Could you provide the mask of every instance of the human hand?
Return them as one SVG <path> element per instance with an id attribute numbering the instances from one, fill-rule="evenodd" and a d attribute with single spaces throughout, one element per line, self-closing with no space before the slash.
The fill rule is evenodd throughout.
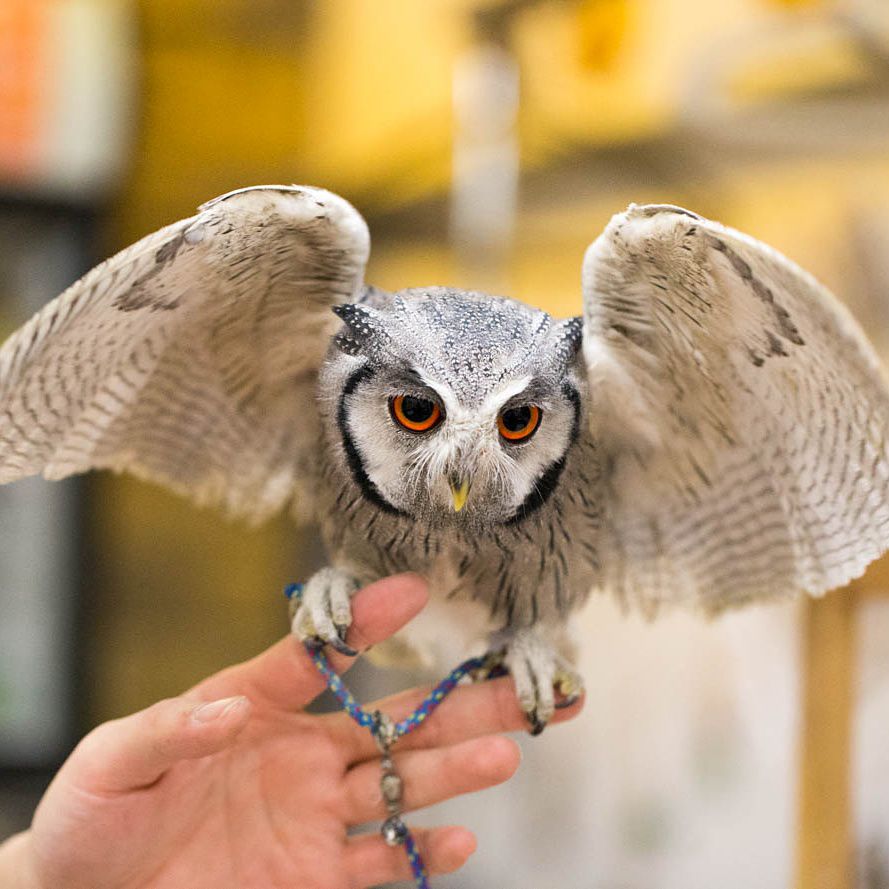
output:
<path id="1" fill-rule="evenodd" d="M 37 809 L 32 828 L 0 849 L 0 884 L 19 889 L 259 889 L 294 886 L 303 889 L 357 889 L 411 876 L 404 850 L 387 846 L 377 832 L 348 837 L 347 829 L 387 816 L 379 788 L 379 755 L 371 735 L 342 713 L 318 716 L 301 711 L 325 686 L 302 646 L 290 636 L 253 659 L 212 676 L 181 697 L 160 702 L 139 713 L 101 725 L 82 740 L 57 775 Z M 504 782 L 516 771 L 520 756 L 516 743 L 495 733 L 526 727 L 510 679 L 501 679 L 457 689 L 424 725 L 400 741 L 393 758 L 405 782 L 405 811 Z M 372 584 L 355 595 L 349 643 L 360 651 L 387 638 L 420 611 L 427 599 L 423 582 L 414 575 L 399 575 Z M 459 826 L 414 832 L 430 873 L 451 872 L 463 865 L 476 846 L 472 833 Z M 425 690 L 415 689 L 371 705 L 399 720 L 420 703 Z M 339 671 L 348 668 L 351 659 L 331 653 L 330 661 Z M 558 713 L 555 721 L 563 721 L 579 712 L 579 704 Z"/>

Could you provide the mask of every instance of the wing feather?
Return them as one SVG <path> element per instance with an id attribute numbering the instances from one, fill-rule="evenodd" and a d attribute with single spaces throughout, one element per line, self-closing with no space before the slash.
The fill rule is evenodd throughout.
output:
<path id="1" fill-rule="evenodd" d="M 591 392 L 590 429 L 609 465 L 604 544 L 605 583 L 632 604 L 650 612 L 663 602 L 687 601 L 714 611 L 749 599 L 807 592 L 817 595 L 848 582 L 889 547 L 889 394 L 876 357 L 850 314 L 813 277 L 770 248 L 745 235 L 681 209 L 667 206 L 630 206 L 589 248 L 584 264 L 585 321 L 584 346 Z"/>
<path id="2" fill-rule="evenodd" d="M 258 521 L 283 506 L 310 473 L 319 434 L 315 400 L 315 376 L 339 322 L 328 309 L 359 296 L 370 241 L 364 220 L 346 201 L 328 192 L 308 187 L 262 186 L 231 193 L 202 206 L 196 215 L 159 230 L 97 267 L 32 318 L 0 348 L 0 483 L 38 473 L 56 479 L 92 468 L 124 470 L 168 486 L 206 505 L 223 505 L 230 512 Z"/>

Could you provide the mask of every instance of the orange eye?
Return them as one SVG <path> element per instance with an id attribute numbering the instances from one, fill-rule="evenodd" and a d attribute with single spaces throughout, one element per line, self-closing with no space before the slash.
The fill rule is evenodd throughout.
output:
<path id="1" fill-rule="evenodd" d="M 539 407 L 532 405 L 524 405 L 508 409 L 498 416 L 498 428 L 501 436 L 509 442 L 516 443 L 524 441 L 531 437 L 539 426 L 542 413 Z"/>
<path id="2" fill-rule="evenodd" d="M 430 400 L 407 395 L 399 395 L 390 399 L 389 404 L 390 412 L 394 420 L 401 426 L 409 431 L 417 433 L 427 432 L 436 426 L 442 418 L 441 408 L 434 402 Z"/>

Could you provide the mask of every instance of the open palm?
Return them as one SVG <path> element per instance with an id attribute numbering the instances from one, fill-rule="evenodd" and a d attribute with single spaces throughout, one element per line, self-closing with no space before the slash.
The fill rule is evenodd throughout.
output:
<path id="1" fill-rule="evenodd" d="M 287 638 L 252 660 L 215 674 L 181 697 L 161 702 L 132 716 L 102 725 L 82 741 L 53 781 L 19 847 L 29 885 L 42 889 L 204 889 L 352 889 L 409 877 L 404 849 L 387 847 L 376 831 L 351 837 L 350 829 L 386 816 L 380 790 L 378 753 L 370 735 L 343 714 L 316 716 L 301 711 L 324 688 L 312 662 L 294 639 Z M 457 690 L 422 728 L 400 741 L 394 758 L 405 781 L 405 808 L 409 810 L 504 781 L 518 768 L 519 752 L 513 741 L 492 733 L 525 727 L 510 680 L 499 680 Z M 372 584 L 355 596 L 349 643 L 361 650 L 388 637 L 422 608 L 426 593 L 419 577 L 403 575 Z M 430 872 L 459 869 L 475 848 L 474 836 L 462 827 L 445 827 L 417 833 Z M 419 703 L 424 690 L 415 689 L 375 705 L 399 719 Z M 560 720 L 576 714 L 578 706 L 559 712 Z M 337 655 L 331 661 L 341 670 L 349 661 Z"/>

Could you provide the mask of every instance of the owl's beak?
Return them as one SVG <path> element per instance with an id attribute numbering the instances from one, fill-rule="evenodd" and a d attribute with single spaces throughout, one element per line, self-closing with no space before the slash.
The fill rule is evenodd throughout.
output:
<path id="1" fill-rule="evenodd" d="M 470 484 L 469 480 L 455 477 L 450 477 L 449 484 L 452 495 L 454 511 L 459 513 L 463 508 L 466 502 L 470 488 Z"/>

